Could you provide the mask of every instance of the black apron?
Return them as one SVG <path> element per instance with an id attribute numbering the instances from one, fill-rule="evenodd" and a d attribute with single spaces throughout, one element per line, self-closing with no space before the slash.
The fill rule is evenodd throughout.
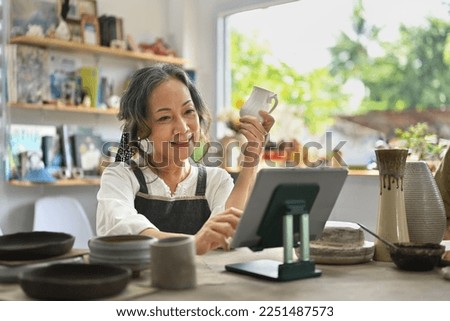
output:
<path id="1" fill-rule="evenodd" d="M 140 189 L 136 195 L 135 200 L 135 208 L 138 212 L 146 217 L 161 231 L 194 235 L 204 224 L 210 216 L 211 212 L 205 196 L 207 175 L 206 168 L 202 165 L 198 165 L 198 176 L 195 196 L 184 196 L 180 198 L 172 198 L 147 194 L 148 190 L 144 175 L 138 166 L 133 167 L 134 173 L 138 180 L 140 185 Z"/>

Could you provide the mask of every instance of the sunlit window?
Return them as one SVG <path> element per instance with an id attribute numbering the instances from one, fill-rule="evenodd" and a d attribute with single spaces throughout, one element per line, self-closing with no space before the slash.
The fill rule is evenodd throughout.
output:
<path id="1" fill-rule="evenodd" d="M 376 0 L 304 0 L 233 14 L 226 18 L 227 43 L 226 47 L 228 87 L 225 92 L 229 94 L 221 115 L 222 120 L 229 118 L 241 107 L 255 85 L 264 87 L 278 93 L 280 104 L 274 112 L 277 123 L 270 138 L 276 143 L 295 140 L 302 144 L 312 141 L 324 142 L 327 137 L 333 139 L 332 146 L 345 142 L 341 150 L 347 165 L 366 167 L 373 159 L 373 149 L 383 143 L 390 144 L 400 140 L 399 129 L 404 131 L 418 123 L 425 123 L 429 132 L 438 138 L 446 139 L 450 138 L 450 31 L 450 0 Z"/>

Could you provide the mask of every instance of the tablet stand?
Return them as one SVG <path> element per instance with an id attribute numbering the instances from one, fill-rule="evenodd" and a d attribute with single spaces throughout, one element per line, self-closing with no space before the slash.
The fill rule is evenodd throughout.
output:
<path id="1" fill-rule="evenodd" d="M 273 217 L 282 214 L 282 234 L 283 256 L 283 263 L 271 260 L 259 260 L 242 263 L 232 264 L 226 265 L 226 270 L 271 280 L 282 281 L 286 281 L 321 276 L 321 271 L 315 269 L 314 261 L 310 261 L 309 252 L 309 244 L 310 240 L 309 227 L 309 212 L 316 197 L 318 192 L 318 188 L 315 184 L 307 185 L 290 184 L 286 185 L 281 185 L 275 192 L 271 200 L 272 206 L 270 206 L 265 215 L 266 221 L 262 222 L 260 229 L 263 233 L 268 230 L 275 231 Z M 301 247 L 300 258 L 294 262 L 293 255 L 294 233 L 296 229 L 294 222 L 297 217 L 299 224 L 298 229 L 301 235 Z M 277 244 L 277 241 L 269 238 L 269 240 L 261 243 L 260 247 L 252 248 L 255 250 L 261 250 L 272 245 Z M 300 191 L 303 198 L 298 196 Z M 295 199 L 289 197 L 295 195 Z M 283 211 L 280 212 L 280 204 Z"/>

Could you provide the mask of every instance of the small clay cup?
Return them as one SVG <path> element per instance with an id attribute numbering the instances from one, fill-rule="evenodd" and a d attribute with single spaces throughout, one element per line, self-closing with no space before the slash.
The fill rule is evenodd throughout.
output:
<path id="1" fill-rule="evenodd" d="M 443 245 L 431 243 L 420 244 L 408 243 L 394 243 L 395 247 L 396 248 L 390 247 L 390 255 L 392 260 L 399 269 L 411 271 L 427 271 L 431 270 L 439 264 L 442 256 L 445 251 L 445 247 Z"/>
<path id="2" fill-rule="evenodd" d="M 180 237 L 175 237 L 160 239 L 151 244 L 151 270 L 152 286 L 164 289 L 177 290 L 195 288 L 197 283 L 195 259 L 195 245 L 194 238 L 189 236 L 184 236 Z"/>

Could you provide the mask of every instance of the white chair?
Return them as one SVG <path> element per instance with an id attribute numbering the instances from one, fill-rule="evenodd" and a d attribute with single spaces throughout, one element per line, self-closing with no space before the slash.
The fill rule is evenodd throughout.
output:
<path id="1" fill-rule="evenodd" d="M 78 200 L 74 198 L 65 196 L 51 196 L 38 199 L 35 203 L 33 231 L 47 231 L 68 233 L 74 236 L 75 238 L 74 248 L 88 248 L 88 240 L 94 236 L 94 232 L 86 214 L 82 206 Z"/>

